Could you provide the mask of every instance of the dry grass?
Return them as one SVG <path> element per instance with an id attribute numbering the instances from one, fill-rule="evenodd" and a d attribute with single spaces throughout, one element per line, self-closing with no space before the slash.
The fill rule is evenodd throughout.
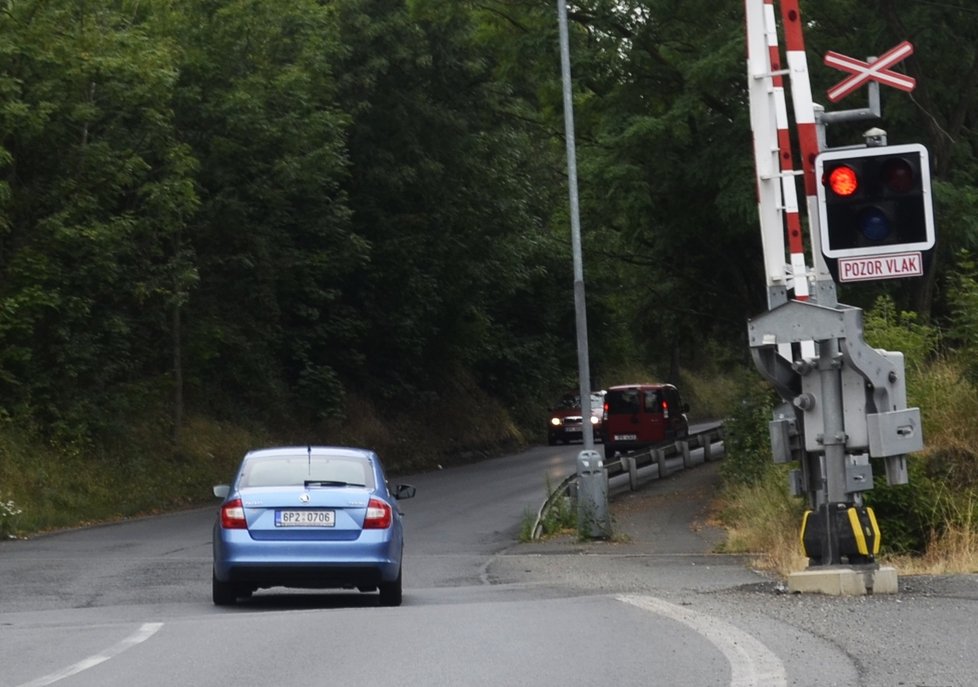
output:
<path id="1" fill-rule="evenodd" d="M 245 429 L 200 418 L 188 418 L 180 451 L 174 451 L 167 431 L 151 421 L 134 419 L 130 434 L 92 450 L 57 450 L 29 438 L 10 425 L 0 427 L 0 500 L 16 504 L 17 514 L 0 514 L 0 534 L 23 534 L 170 510 L 210 502 L 212 484 L 230 481 L 235 466 L 247 448 L 263 443 L 264 439 Z"/>
<path id="2" fill-rule="evenodd" d="M 909 389 L 913 404 L 921 407 L 924 435 L 928 449 L 932 453 L 935 449 L 973 453 L 978 445 L 978 423 L 973 422 L 978 415 L 978 388 L 966 380 L 962 366 L 950 360 L 940 360 L 927 366 L 926 371 L 912 375 Z"/>
<path id="3" fill-rule="evenodd" d="M 807 558 L 802 554 L 799 537 L 802 509 L 801 500 L 788 495 L 787 483 L 779 471 L 772 471 L 761 481 L 755 484 L 727 487 L 718 505 L 720 521 L 727 531 L 727 538 L 723 546 L 725 552 L 747 554 L 753 557 L 752 563 L 756 568 L 783 575 L 806 568 Z"/>
<path id="4" fill-rule="evenodd" d="M 901 573 L 910 575 L 919 574 L 939 575 L 946 574 L 978 573 L 978 534 L 973 527 L 963 526 L 952 526 L 941 534 L 933 534 L 929 542 L 925 553 L 921 556 L 888 556 L 886 562 L 898 569 Z"/>
<path id="5" fill-rule="evenodd" d="M 803 553 L 800 538 L 801 517 L 788 495 L 773 494 L 764 484 L 748 488 L 740 488 L 726 495 L 719 507 L 723 509 L 722 523 L 728 534 L 722 550 L 729 552 L 751 554 L 754 568 L 771 572 L 783 577 L 808 568 L 808 559 Z M 969 522 L 962 525 L 949 524 L 943 533 L 932 535 L 923 555 L 884 555 L 879 561 L 892 566 L 904 575 L 978 574 L 978 532 Z M 885 541 L 886 531 L 884 522 L 881 535 Z M 760 499 L 770 499 L 765 504 Z"/>
<path id="6" fill-rule="evenodd" d="M 920 457 L 928 463 L 933 485 L 932 507 L 944 515 L 938 531 L 932 533 L 922 556 L 891 556 L 886 561 L 906 574 L 978 573 L 978 455 L 978 388 L 966 379 L 961 361 L 944 358 L 927 365 L 926 370 L 913 375 L 911 391 L 915 403 L 921 407 L 926 448 Z"/>
<path id="7" fill-rule="evenodd" d="M 803 507 L 800 500 L 787 495 L 787 486 L 766 478 L 761 484 L 731 488 L 726 491 L 717 507 L 720 511 L 720 519 L 728 534 L 722 550 L 729 552 L 751 554 L 754 568 L 771 572 L 783 577 L 808 568 L 808 559 L 803 553 L 800 538 L 801 515 Z M 926 575 L 978 573 L 978 528 L 968 519 L 972 509 L 966 508 L 945 525 L 941 533 L 933 533 L 922 555 L 883 555 L 880 562 L 894 566 L 902 575 Z M 886 541 L 886 525 L 881 523 L 881 537 Z"/>

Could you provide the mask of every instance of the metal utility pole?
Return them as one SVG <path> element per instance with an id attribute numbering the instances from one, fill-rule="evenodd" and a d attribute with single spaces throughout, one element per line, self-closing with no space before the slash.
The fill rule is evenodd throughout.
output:
<path id="1" fill-rule="evenodd" d="M 604 537 L 610 536 L 610 519 L 608 515 L 607 488 L 591 488 L 598 479 L 603 483 L 606 478 L 601 457 L 594 449 L 591 401 L 591 388 L 587 331 L 586 304 L 583 269 L 576 160 L 572 89 L 566 0 L 557 0 L 559 27 L 564 113 L 574 277 L 574 292 L 580 400 L 584 449 L 578 457 L 579 489 L 579 532 L 585 536 Z"/>
<path id="2" fill-rule="evenodd" d="M 579 376 L 579 388 L 582 416 L 584 450 L 594 450 L 593 429 L 591 424 L 589 356 L 587 333 L 586 303 L 583 270 L 576 161 L 576 155 L 567 13 L 565 0 L 557 0 L 558 7 L 566 149 L 567 153 L 568 181 L 573 259 L 575 312 Z"/>

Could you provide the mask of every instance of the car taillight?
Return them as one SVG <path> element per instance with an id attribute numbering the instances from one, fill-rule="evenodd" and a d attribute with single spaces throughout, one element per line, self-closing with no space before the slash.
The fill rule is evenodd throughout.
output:
<path id="1" fill-rule="evenodd" d="M 365 529 L 384 529 L 389 528 L 392 522 L 392 509 L 390 505 L 383 501 L 377 498 L 371 498 L 368 505 L 363 527 Z"/>
<path id="2" fill-rule="evenodd" d="M 668 403 L 664 399 L 662 402 L 663 417 L 668 418 L 669 416 L 669 407 Z"/>
<path id="3" fill-rule="evenodd" d="M 233 499 L 222 506 L 221 513 L 221 524 L 224 529 L 246 529 L 247 525 L 245 517 L 243 505 L 240 499 Z"/>

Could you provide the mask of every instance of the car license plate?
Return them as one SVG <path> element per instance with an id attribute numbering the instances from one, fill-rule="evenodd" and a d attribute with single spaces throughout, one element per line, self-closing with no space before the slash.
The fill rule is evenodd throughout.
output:
<path id="1" fill-rule="evenodd" d="M 333 527 L 335 524 L 335 510 L 277 510 L 275 514 L 275 523 L 276 527 Z"/>
<path id="2" fill-rule="evenodd" d="M 637 434 L 623 434 L 621 435 L 614 435 L 614 441 L 633 441 L 637 439 Z"/>

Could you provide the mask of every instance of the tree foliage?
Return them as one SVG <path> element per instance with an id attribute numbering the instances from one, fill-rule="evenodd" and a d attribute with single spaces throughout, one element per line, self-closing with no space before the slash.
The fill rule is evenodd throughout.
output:
<path id="1" fill-rule="evenodd" d="M 462 378 L 508 404 L 531 406 L 576 379 L 576 353 L 562 96 L 555 7 L 539 0 L 16 0 L 0 4 L 0 385 L 5 416 L 66 441 L 88 440 L 148 412 L 180 427 L 183 403 L 195 412 L 284 428 L 315 428 L 349 414 L 351 394 L 394 407 L 427 403 Z M 582 0 L 568 7 L 592 376 L 602 384 L 619 383 L 615 370 L 640 367 L 667 379 L 723 355 L 737 366 L 746 359 L 745 321 L 765 308 L 744 61 L 743 7 L 704 0 Z M 956 321 L 963 341 L 971 302 L 949 299 L 946 275 L 953 269 L 959 286 L 972 283 L 974 267 L 960 252 L 978 244 L 975 137 L 978 14 L 964 3 L 839 2 L 806 4 L 806 34 L 816 95 L 839 76 L 816 66 L 827 48 L 858 56 L 910 38 L 917 51 L 906 67 L 920 83 L 913 95 L 885 92 L 884 113 L 891 142 L 921 141 L 933 150 L 940 253 L 927 279 L 875 285 L 850 295 L 869 304 L 882 293 L 928 322 Z M 858 143 L 857 129 L 832 129 L 831 144 Z"/>
<path id="2" fill-rule="evenodd" d="M 181 262 L 174 239 L 197 210 L 194 155 L 176 131 L 172 102 L 178 76 L 176 48 L 172 42 L 152 40 L 138 18 L 98 3 L 54 2 L 7 3 L 0 18 L 0 83 L 5 96 L 2 114 L 3 200 L 0 243 L 0 378 L 7 413 L 69 435 L 95 428 L 126 397 L 168 372 L 169 359 L 157 345 L 168 329 L 167 309 L 173 305 L 177 280 L 192 278 L 193 268 Z"/>

